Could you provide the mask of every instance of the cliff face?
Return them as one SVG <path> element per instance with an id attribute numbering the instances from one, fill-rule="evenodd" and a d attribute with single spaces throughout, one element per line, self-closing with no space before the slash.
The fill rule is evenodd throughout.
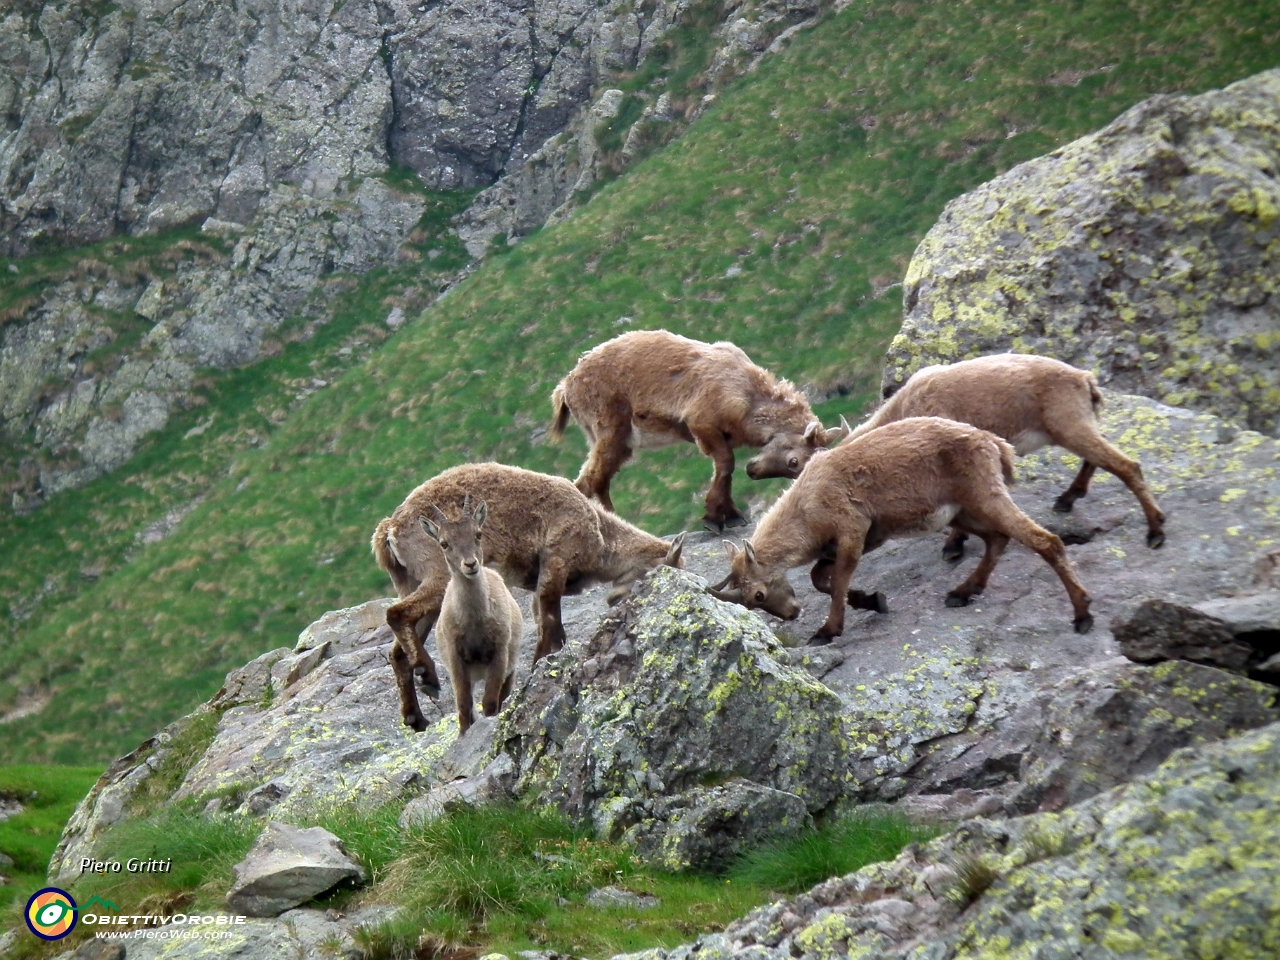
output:
<path id="1" fill-rule="evenodd" d="M 315 197 L 331 196 L 352 180 L 380 173 L 392 162 L 407 166 L 436 190 L 480 186 L 494 181 L 512 154 L 558 132 L 604 71 L 629 68 L 676 16 L 680 4 L 658 5 L 650 14 L 576 0 L 508 0 L 480 5 L 352 2 L 243 3 L 128 0 L 119 4 L 81 2 L 19 5 L 0 22 L 0 96 L 8 120 L 0 146 L 0 231 L 7 253 L 21 254 L 42 237 L 81 243 L 119 232 L 150 232 L 211 216 L 246 224 L 275 185 L 290 184 Z"/>
<path id="2" fill-rule="evenodd" d="M 1104 385 L 1177 405 L 1207 410 L 1273 436 L 1280 430 L 1280 199 L 1280 71 L 1273 70 L 1199 97 L 1157 96 L 1137 105 L 1100 131 L 1026 164 L 953 201 L 917 249 L 904 281 L 904 325 L 888 352 L 883 388 L 891 392 L 920 366 L 1002 351 L 1043 353 L 1095 371 Z"/>

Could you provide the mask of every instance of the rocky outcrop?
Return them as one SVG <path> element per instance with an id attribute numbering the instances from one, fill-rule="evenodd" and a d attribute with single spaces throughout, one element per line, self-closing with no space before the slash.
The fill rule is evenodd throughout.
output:
<path id="1" fill-rule="evenodd" d="M 346 880 L 366 880 L 365 870 L 348 857 L 340 839 L 320 827 L 303 828 L 270 821 L 244 859 L 233 868 L 234 883 L 226 896 L 228 907 L 247 916 L 273 917 L 310 900 Z"/>
<path id="2" fill-rule="evenodd" d="M 626 955 L 633 960 L 830 960 L 840 956 L 941 960 L 1003 956 L 1186 956 L 1190 942 L 1203 955 L 1261 958 L 1273 952 L 1280 928 L 1273 906 L 1275 870 L 1272 854 L 1280 834 L 1280 725 L 1274 724 L 1236 739 L 1182 750 L 1149 776 L 1097 796 L 1061 814 L 1046 813 L 1001 823 L 977 820 L 922 846 L 911 845 L 895 860 L 824 882 L 800 897 L 762 907 L 725 929 L 685 946 Z"/>
<path id="3" fill-rule="evenodd" d="M 1157 96 L 1137 105 L 1102 130 L 1025 164 L 951 202 L 916 251 L 904 281 L 905 322 L 889 348 L 883 386 L 887 394 L 920 366 L 1002 351 L 1043 353 L 1096 372 L 1104 386 L 1210 412 L 1263 433 L 1280 436 L 1280 180 L 1280 71 L 1273 70 L 1202 96 Z"/>

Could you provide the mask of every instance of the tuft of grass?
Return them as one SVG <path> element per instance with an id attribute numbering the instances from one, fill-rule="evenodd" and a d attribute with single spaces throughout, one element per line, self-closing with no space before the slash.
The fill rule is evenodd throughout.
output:
<path id="1" fill-rule="evenodd" d="M 195 711 L 175 734 L 166 748 L 166 752 L 152 774 L 145 780 L 132 799 L 130 813 L 135 817 L 145 817 L 154 812 L 174 794 L 191 768 L 207 750 L 213 741 L 221 714 L 203 705 Z"/>
<path id="2" fill-rule="evenodd" d="M 962 906 L 966 906 L 978 898 L 1001 877 L 998 869 L 991 857 L 977 853 L 966 853 L 956 857 L 951 865 L 956 874 L 956 878 L 947 891 L 946 895 L 949 900 Z"/>
<path id="3" fill-rule="evenodd" d="M 914 822 L 901 813 L 891 810 L 858 811 L 828 823 L 796 839 L 765 845 L 747 854 L 732 868 L 730 875 L 735 881 L 785 893 L 798 893 L 832 877 L 843 876 L 871 863 L 892 859 L 908 844 L 930 840 L 941 832 L 937 827 Z"/>

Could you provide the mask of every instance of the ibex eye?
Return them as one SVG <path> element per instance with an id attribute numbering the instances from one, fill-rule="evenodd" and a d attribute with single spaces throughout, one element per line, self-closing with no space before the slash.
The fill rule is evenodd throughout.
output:
<path id="1" fill-rule="evenodd" d="M 789 462 L 789 466 L 792 468 L 798 467 L 798 458 L 792 457 Z"/>
<path id="2" fill-rule="evenodd" d="M 444 550 L 449 550 L 449 543 L 446 541 L 440 541 L 440 547 Z"/>
<path id="3" fill-rule="evenodd" d="M 755 595 L 755 599 L 757 603 L 762 603 L 765 599 L 765 593 L 762 591 L 757 591 Z"/>

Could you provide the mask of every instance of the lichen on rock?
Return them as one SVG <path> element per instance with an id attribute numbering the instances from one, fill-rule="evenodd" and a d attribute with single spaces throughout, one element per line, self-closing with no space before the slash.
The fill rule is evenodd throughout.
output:
<path id="1" fill-rule="evenodd" d="M 1046 354 L 1093 371 L 1106 387 L 1215 413 L 1269 435 L 1280 433 L 1280 188 L 1280 69 L 1198 96 L 1157 95 L 1131 108 L 1106 128 L 1016 168 L 952 202 L 915 252 L 903 284 L 905 323 L 889 348 L 882 387 L 889 393 L 920 367 L 1004 351 Z"/>

